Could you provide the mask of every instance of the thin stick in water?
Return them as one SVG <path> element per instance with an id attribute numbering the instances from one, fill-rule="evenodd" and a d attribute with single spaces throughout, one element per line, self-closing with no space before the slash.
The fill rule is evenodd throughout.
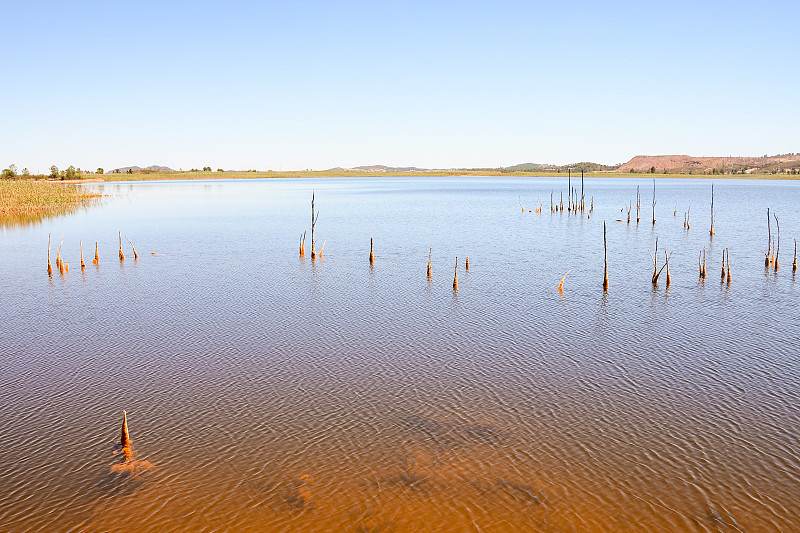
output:
<path id="1" fill-rule="evenodd" d="M 571 269 L 566 273 L 565 273 L 563 277 L 562 277 L 558 286 L 558 289 L 559 293 L 563 293 L 563 285 L 564 281 L 567 276 L 573 269 Z"/>
<path id="2" fill-rule="evenodd" d="M 318 219 L 319 213 L 315 213 L 315 194 L 312 190 L 312 198 L 311 205 L 312 215 L 311 219 L 312 239 L 312 247 L 311 256 L 312 260 L 316 258 L 315 239 L 315 226 Z"/>
<path id="3" fill-rule="evenodd" d="M 774 265 L 774 270 L 776 273 L 779 268 L 779 262 L 778 255 L 779 257 L 780 237 L 780 232 L 779 221 L 777 215 L 773 213 L 773 216 L 776 221 L 776 227 L 777 237 L 775 250 Z"/>
<path id="4" fill-rule="evenodd" d="M 51 251 L 51 234 L 48 234 L 48 252 L 47 271 L 48 275 L 52 277 L 52 266 L 50 257 Z"/>
<path id="5" fill-rule="evenodd" d="M 703 253 L 703 259 L 702 272 L 702 276 L 705 280 L 706 276 L 706 250 L 704 246 Z"/>
<path id="6" fill-rule="evenodd" d="M 59 270 L 60 274 L 64 275 L 64 266 L 63 262 L 60 257 L 60 251 L 63 244 L 63 234 L 57 251 L 56 265 Z"/>
<path id="7" fill-rule="evenodd" d="M 656 181 L 657 180 L 653 179 L 653 192 L 652 209 L 653 207 L 652 216 L 652 224 L 655 225 L 656 221 L 655 217 L 656 193 Z"/>
<path id="8" fill-rule="evenodd" d="M 772 262 L 771 254 L 772 248 L 771 225 L 770 214 L 770 210 L 771 209 L 767 208 L 768 230 L 768 247 L 767 251 L 765 255 L 765 268 L 768 268 L 770 263 Z"/>
<path id="9" fill-rule="evenodd" d="M 131 246 L 134 253 L 134 259 L 137 260 L 138 260 L 138 254 L 136 251 L 134 246 L 126 234 L 126 238 Z"/>
<path id="10" fill-rule="evenodd" d="M 640 215 L 639 215 L 641 204 L 640 196 L 639 191 L 639 187 L 637 184 L 637 188 L 636 197 L 637 195 L 636 204 L 636 220 L 637 224 L 639 223 L 640 219 Z"/>
<path id="11" fill-rule="evenodd" d="M 726 248 L 725 251 L 726 256 L 727 260 L 727 275 L 726 280 L 727 284 L 731 284 L 731 271 L 729 257 L 730 257 L 728 248 Z"/>
<path id="12" fill-rule="evenodd" d="M 725 249 L 723 249 L 722 256 L 721 278 L 724 281 L 726 277 L 725 256 Z"/>
<path id="13" fill-rule="evenodd" d="M 701 280 L 702 280 L 704 276 L 703 272 L 702 259 L 702 250 L 698 255 L 699 278 Z"/>
<path id="14" fill-rule="evenodd" d="M 427 276 L 429 280 L 431 277 L 432 267 L 431 263 L 432 251 L 432 247 L 430 247 L 429 250 L 429 260 L 427 264 Z"/>
<path id="15" fill-rule="evenodd" d="M 608 291 L 609 283 L 607 273 L 607 250 L 606 227 L 606 221 L 604 221 L 604 274 L 603 287 L 604 291 Z"/>
<path id="16" fill-rule="evenodd" d="M 712 236 L 712 238 L 715 233 L 714 228 L 714 206 L 713 208 L 714 200 L 714 187 L 712 182 L 711 193 L 711 217 L 710 236 Z"/>

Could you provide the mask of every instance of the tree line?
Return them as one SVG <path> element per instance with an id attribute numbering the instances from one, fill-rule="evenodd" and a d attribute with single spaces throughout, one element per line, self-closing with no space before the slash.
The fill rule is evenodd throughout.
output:
<path id="1" fill-rule="evenodd" d="M 2 170 L 2 179 L 9 179 L 21 178 L 42 179 L 48 178 L 52 179 L 71 180 L 80 179 L 85 175 L 93 174 L 90 171 L 86 171 L 71 165 L 66 169 L 60 171 L 56 165 L 51 165 L 49 174 L 32 174 L 27 168 L 23 168 L 19 173 L 15 164 L 11 164 L 6 168 Z M 103 174 L 105 169 L 98 167 L 94 174 Z"/>

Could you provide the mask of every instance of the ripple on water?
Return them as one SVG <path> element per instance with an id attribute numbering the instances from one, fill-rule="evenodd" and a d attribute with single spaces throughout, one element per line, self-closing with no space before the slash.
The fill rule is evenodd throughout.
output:
<path id="1" fill-rule="evenodd" d="M 516 198 L 544 198 L 566 187 L 559 179 L 464 179 L 433 180 L 306 180 L 122 185 L 129 192 L 90 212 L 2 233 L 9 267 L 0 270 L 8 310 L 0 343 L 0 440 L 3 444 L 1 530 L 95 531 L 145 530 L 461 531 L 467 528 L 544 531 L 794 530 L 800 522 L 800 460 L 794 446 L 800 431 L 796 288 L 789 268 L 763 275 L 763 229 L 740 221 L 763 216 L 760 203 L 779 210 L 786 235 L 800 231 L 795 189 L 762 182 L 738 196 L 720 190 L 717 235 L 709 243 L 707 231 L 684 231 L 679 220 L 660 215 L 657 227 L 611 222 L 635 189 L 635 180 L 586 180 L 596 203 L 591 220 L 550 213 L 520 215 Z M 76 264 L 77 240 L 99 239 L 101 264 L 63 276 L 39 276 L 47 233 L 65 233 L 64 258 Z M 122 408 L 133 414 L 130 430 L 140 459 L 154 465 L 145 473 L 111 472 L 108 450 L 118 436 L 116 422 Z M 317 189 L 320 239 L 327 241 L 324 260 L 297 259 L 297 235 L 306 227 L 310 189 Z M 698 284 L 696 255 L 705 245 L 714 259 L 729 246 L 735 275 L 730 287 L 711 277 Z M 658 181 L 664 204 L 698 205 L 707 182 Z M 648 252 L 656 238 L 670 252 L 671 287 L 652 287 Z M 117 226 L 144 251 L 137 260 L 116 261 Z M 610 291 L 602 294 L 602 220 L 608 220 Z M 452 290 L 454 256 L 470 257 L 470 272 L 460 268 L 458 292 Z M 375 241 L 375 265 L 368 265 L 369 237 Z M 433 270 L 430 281 L 424 274 L 431 245 Z M 555 287 L 569 269 L 562 296 Z"/>

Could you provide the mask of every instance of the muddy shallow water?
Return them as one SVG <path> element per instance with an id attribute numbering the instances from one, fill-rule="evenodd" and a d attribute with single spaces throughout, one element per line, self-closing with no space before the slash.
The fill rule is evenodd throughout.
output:
<path id="1" fill-rule="evenodd" d="M 535 531 L 800 530 L 799 371 L 800 293 L 792 272 L 793 238 L 800 236 L 799 185 L 789 182 L 720 180 L 715 182 L 716 236 L 709 238 L 710 181 L 657 179 L 656 226 L 652 226 L 651 179 L 586 179 L 586 201 L 595 200 L 591 217 L 549 212 L 550 191 L 567 191 L 567 178 L 308 179 L 87 184 L 109 196 L 102 206 L 31 225 L 0 228 L 0 293 L 4 302 L 0 330 L 0 531 L 324 531 L 501 531 L 515 528 Z M 112 470 L 123 408 L 127 412 L 136 458 L 151 468 Z M 780 270 L 764 271 L 768 207 L 778 214 L 781 229 Z M 650 255 L 656 239 L 670 257 L 671 285 L 653 287 Z M 54 234 L 53 258 L 61 236 L 69 274 L 46 276 L 47 233 Z M 310 259 L 310 200 L 316 191 L 318 249 L 325 242 L 323 259 Z M 642 189 L 642 221 L 628 225 L 620 209 L 635 198 L 637 183 Z M 603 293 L 603 220 L 608 221 L 609 292 Z M 132 240 L 140 256 L 136 261 L 124 237 L 125 262 L 118 260 L 118 230 Z M 720 281 L 722 249 L 729 248 L 731 283 Z M 706 246 L 708 277 L 699 283 L 697 255 Z M 460 261 L 458 292 L 451 289 L 456 255 Z M 308 229 L 305 258 L 298 257 L 299 238 Z M 83 241 L 86 269 L 80 272 L 79 240 Z M 375 263 L 368 263 L 370 236 L 375 241 Z M 684 212 L 691 206 L 690 231 L 683 228 Z M 101 262 L 89 263 L 98 240 Z M 424 275 L 432 246 L 432 278 Z M 555 287 L 568 270 L 562 295 Z"/>

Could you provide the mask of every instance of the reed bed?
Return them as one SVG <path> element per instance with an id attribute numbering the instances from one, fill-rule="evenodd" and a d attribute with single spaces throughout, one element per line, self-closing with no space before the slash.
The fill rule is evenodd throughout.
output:
<path id="1" fill-rule="evenodd" d="M 102 195 L 87 192 L 72 184 L 63 184 L 30 180 L 2 180 L 0 184 L 0 220 L 9 221 L 35 221 L 46 216 L 68 213 L 80 207 L 88 207 Z"/>

